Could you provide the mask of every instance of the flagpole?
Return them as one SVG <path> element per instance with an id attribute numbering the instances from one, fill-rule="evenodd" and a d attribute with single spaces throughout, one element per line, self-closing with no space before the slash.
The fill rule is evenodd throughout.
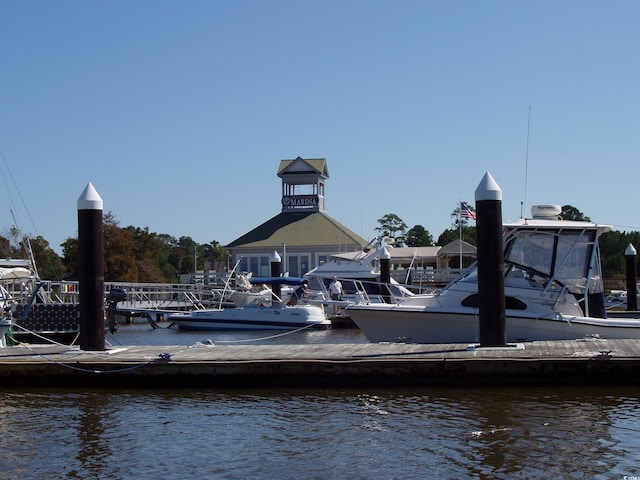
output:
<path id="1" fill-rule="evenodd" d="M 459 202 L 459 267 L 462 272 L 462 222 L 461 220 L 462 202 Z"/>

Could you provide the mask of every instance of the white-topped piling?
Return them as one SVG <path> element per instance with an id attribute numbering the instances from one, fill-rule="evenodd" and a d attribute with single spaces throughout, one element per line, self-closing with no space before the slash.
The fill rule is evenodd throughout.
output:
<path id="1" fill-rule="evenodd" d="M 383 247 L 380 257 L 380 274 L 381 294 L 386 303 L 391 303 L 391 293 L 389 287 L 391 280 L 391 256 L 386 247 Z"/>
<path id="2" fill-rule="evenodd" d="M 277 251 L 274 251 L 270 257 L 270 271 L 272 277 L 279 277 L 281 274 L 281 258 Z M 281 301 L 281 284 L 271 284 L 272 296 L 272 301 Z"/>
<path id="3" fill-rule="evenodd" d="M 493 177 L 487 171 L 475 191 L 477 235 L 478 294 L 480 346 L 506 346 L 506 326 L 504 282 L 504 261 L 502 221 L 501 207 L 502 203 L 502 191 Z"/>
<path id="4" fill-rule="evenodd" d="M 637 275 L 636 256 L 637 252 L 634 246 L 630 242 L 625 251 L 626 277 L 627 299 L 627 311 L 637 311 L 638 307 L 637 302 Z"/>
<path id="5" fill-rule="evenodd" d="M 103 201 L 92 184 L 89 182 L 77 201 L 78 217 L 78 249 L 80 308 L 80 322 L 79 345 L 82 350 L 91 351 L 105 351 L 104 291 L 103 216 Z"/>

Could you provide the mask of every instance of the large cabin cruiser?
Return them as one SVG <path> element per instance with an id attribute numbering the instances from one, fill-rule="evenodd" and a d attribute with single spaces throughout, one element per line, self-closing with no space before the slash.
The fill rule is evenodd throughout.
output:
<path id="1" fill-rule="evenodd" d="M 588 337 L 623 338 L 640 338 L 640 319 L 607 318 L 604 302 L 604 287 L 602 278 L 598 244 L 599 236 L 612 227 L 589 222 L 561 220 L 560 207 L 547 205 L 532 207 L 533 219 L 523 219 L 503 226 L 506 336 L 508 342 L 547 340 L 567 340 Z M 478 342 L 479 336 L 478 283 L 477 268 L 474 264 L 443 289 L 435 294 L 415 295 L 395 304 L 361 304 L 348 307 L 347 313 L 371 342 L 455 343 Z"/>
<path id="2" fill-rule="evenodd" d="M 309 271 L 303 276 L 308 279 L 310 290 L 316 292 L 324 292 L 328 299 L 328 286 L 333 278 L 337 278 L 342 284 L 344 291 L 342 306 L 350 305 L 354 303 L 373 302 L 378 303 L 383 302 L 383 297 L 387 291 L 381 290 L 381 281 L 380 259 L 388 245 L 376 238 L 363 250 L 352 255 L 336 255 L 330 260 Z M 414 293 L 392 279 L 388 289 L 388 293 L 395 299 L 402 299 Z M 374 248 L 369 249 L 368 247 L 377 244 Z"/>

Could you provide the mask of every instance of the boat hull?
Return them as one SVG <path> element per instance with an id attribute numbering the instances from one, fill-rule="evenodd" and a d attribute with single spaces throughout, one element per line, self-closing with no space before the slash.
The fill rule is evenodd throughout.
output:
<path id="1" fill-rule="evenodd" d="M 255 307 L 203 310 L 182 314 L 169 315 L 169 320 L 176 324 L 180 329 L 189 330 L 282 330 L 309 327 L 327 328 L 331 322 L 327 319 L 322 307 L 313 305 L 301 305 L 290 307 Z"/>
<path id="2" fill-rule="evenodd" d="M 480 330 L 477 310 L 461 308 L 457 309 L 446 309 L 402 308 L 385 305 L 375 305 L 349 307 L 347 312 L 353 321 L 371 342 L 449 343 L 474 343 L 480 340 Z M 555 315 L 553 318 L 533 317 L 506 311 L 506 342 L 513 342 L 555 340 L 573 340 L 588 337 L 619 338 L 640 338 L 640 319 L 603 319 Z"/>

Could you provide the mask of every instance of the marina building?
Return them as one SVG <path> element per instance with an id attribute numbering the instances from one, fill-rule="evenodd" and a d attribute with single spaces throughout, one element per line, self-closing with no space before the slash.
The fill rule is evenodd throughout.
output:
<path id="1" fill-rule="evenodd" d="M 337 253 L 346 253 L 359 251 L 369 242 L 330 216 L 326 210 L 326 196 L 325 183 L 329 176 L 326 159 L 322 158 L 306 159 L 299 157 L 292 160 L 281 160 L 276 174 L 282 181 L 281 201 L 282 207 L 281 212 L 225 246 L 229 252 L 233 266 L 239 261 L 238 271 L 252 272 L 255 276 L 269 276 L 271 272 L 271 257 L 276 251 L 281 259 L 281 273 L 287 273 L 292 276 L 301 276 L 329 259 Z"/>

